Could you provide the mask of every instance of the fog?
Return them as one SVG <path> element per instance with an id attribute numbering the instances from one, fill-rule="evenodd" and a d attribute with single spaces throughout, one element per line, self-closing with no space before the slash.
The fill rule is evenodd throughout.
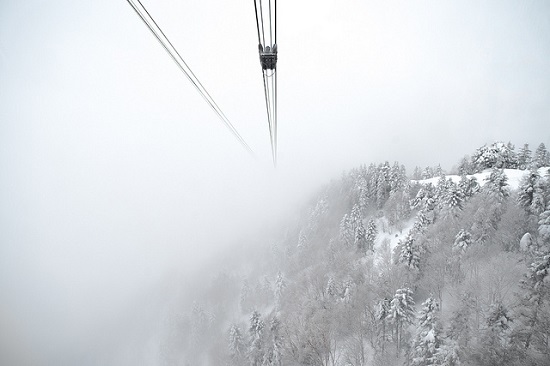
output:
<path id="1" fill-rule="evenodd" d="M 398 160 L 412 172 L 413 167 L 438 164 L 449 170 L 461 156 L 495 140 L 550 145 L 550 27 L 548 2 L 437 2 L 327 1 L 281 2 L 279 9 L 279 167 L 271 167 L 252 3 L 149 1 L 143 2 L 211 94 L 255 152 L 254 159 L 234 140 L 124 1 L 58 2 L 5 0 L 0 3 L 0 350 L 2 364 L 62 365 L 155 364 L 154 336 L 162 326 L 164 309 L 196 281 L 194 276 L 211 258 L 291 218 L 291 213 L 322 185 L 358 164 Z"/>

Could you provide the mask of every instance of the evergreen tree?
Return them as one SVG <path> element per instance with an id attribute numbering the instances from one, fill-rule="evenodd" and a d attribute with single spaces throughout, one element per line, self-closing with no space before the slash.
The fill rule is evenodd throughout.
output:
<path id="1" fill-rule="evenodd" d="M 541 240 L 541 245 L 546 246 L 550 246 L 550 202 L 549 202 L 546 209 L 539 217 L 539 223 L 538 221 L 539 226 L 538 230 L 539 236 L 540 242 Z"/>
<path id="2" fill-rule="evenodd" d="M 377 305 L 376 312 L 376 319 L 379 325 L 378 330 L 379 330 L 378 335 L 378 342 L 381 347 L 383 353 L 385 349 L 385 344 L 387 340 L 386 331 L 387 333 L 386 324 L 387 320 L 389 316 L 391 307 L 391 303 L 389 299 L 385 298 L 385 299 L 379 301 Z"/>
<path id="3" fill-rule="evenodd" d="M 405 167 L 397 162 L 395 162 L 392 166 L 390 170 L 390 178 L 389 176 L 390 184 L 390 191 L 395 192 L 401 190 L 405 187 L 407 180 L 406 171 Z"/>
<path id="4" fill-rule="evenodd" d="M 545 197 L 548 191 L 547 184 L 545 180 L 541 178 L 535 184 L 532 203 L 531 204 L 530 211 L 535 215 L 540 215 L 545 209 L 546 197 Z"/>
<path id="5" fill-rule="evenodd" d="M 414 323 L 414 301 L 412 297 L 412 291 L 408 288 L 402 288 L 397 290 L 390 304 L 390 310 L 388 316 L 388 320 L 394 325 L 396 346 L 396 352 L 398 356 L 400 353 L 404 329 L 404 325 Z"/>
<path id="6" fill-rule="evenodd" d="M 490 175 L 486 178 L 486 182 L 484 186 L 483 185 L 483 190 L 486 194 L 497 202 L 502 203 L 510 194 L 509 187 L 507 182 L 508 178 L 501 169 L 493 169 Z"/>
<path id="7" fill-rule="evenodd" d="M 270 328 L 272 340 L 272 347 L 273 351 L 272 354 L 273 356 L 270 365 L 277 366 L 282 366 L 283 346 L 283 339 L 280 333 L 280 322 L 277 317 L 273 317 L 273 318 L 270 324 Z"/>
<path id="8" fill-rule="evenodd" d="M 262 366 L 281 366 L 282 362 L 282 355 L 283 349 L 282 338 L 280 334 L 280 322 L 277 317 L 273 317 L 270 322 L 269 333 L 265 338 L 266 345 L 266 349 L 263 357 Z"/>
<path id="9" fill-rule="evenodd" d="M 503 164 L 503 167 L 509 169 L 517 169 L 518 167 L 518 155 L 515 151 L 515 146 L 510 142 L 508 142 L 506 146 L 507 148 L 506 150 L 508 154 Z"/>
<path id="10" fill-rule="evenodd" d="M 441 175 L 439 179 L 438 180 L 435 191 L 435 198 L 440 204 L 445 195 L 450 184 L 445 175 Z M 449 182 L 452 184 L 452 181 Z"/>
<path id="11" fill-rule="evenodd" d="M 436 168 L 435 166 L 434 172 L 434 176 L 437 177 L 443 177 L 445 174 L 439 163 Z"/>
<path id="12" fill-rule="evenodd" d="M 535 169 L 531 169 L 521 180 L 520 185 L 518 191 L 518 202 L 522 208 L 523 208 L 529 213 L 531 213 L 531 206 L 535 192 L 535 187 L 540 178 L 539 172 Z"/>
<path id="13" fill-rule="evenodd" d="M 451 181 L 446 190 L 445 194 L 443 198 L 443 205 L 444 203 L 443 212 L 444 216 L 449 217 L 457 217 L 462 210 L 464 204 L 465 196 L 461 188 L 455 184 Z"/>
<path id="14" fill-rule="evenodd" d="M 440 346 L 441 342 L 441 331 L 439 327 L 437 315 L 439 308 L 439 306 L 436 300 L 431 297 L 430 296 L 422 305 L 418 320 L 418 325 L 416 335 L 413 341 L 412 358 L 412 366 L 420 366 L 433 365 L 435 360 L 434 357 Z"/>
<path id="15" fill-rule="evenodd" d="M 450 326 L 448 332 L 448 338 L 454 342 L 457 342 L 457 346 L 462 349 L 468 349 L 474 338 L 475 332 L 478 327 L 475 325 L 476 321 L 473 320 L 473 316 L 476 311 L 476 301 L 469 292 L 460 296 L 460 303 L 456 310 L 454 311 L 450 320 Z"/>
<path id="16" fill-rule="evenodd" d="M 497 142 L 489 146 L 484 146 L 476 150 L 476 151 L 472 156 L 472 163 L 476 166 L 476 170 L 479 172 L 489 168 L 494 169 L 500 169 L 513 168 L 517 167 L 517 157 L 510 144 L 507 145 L 501 142 Z"/>
<path id="17" fill-rule="evenodd" d="M 368 222 L 367 225 L 365 239 L 366 245 L 366 249 L 369 250 L 373 251 L 374 249 L 374 245 L 378 232 L 375 221 L 371 218 Z"/>
<path id="18" fill-rule="evenodd" d="M 367 250 L 366 229 L 364 228 L 362 220 L 359 220 L 356 224 L 355 231 L 354 244 L 358 253 L 365 254 L 366 254 Z"/>
<path id="19" fill-rule="evenodd" d="M 475 169 L 473 169 L 470 160 L 469 156 L 464 156 L 461 160 L 458 166 L 458 174 L 462 176 L 463 175 L 475 174 Z"/>
<path id="20" fill-rule="evenodd" d="M 277 309 L 280 309 L 284 291 L 286 287 L 286 282 L 281 271 L 278 271 L 276 279 L 275 288 L 275 300 Z"/>
<path id="21" fill-rule="evenodd" d="M 446 340 L 446 342 L 441 345 L 434 355 L 434 365 L 441 366 L 460 366 L 459 347 L 457 343 L 453 341 Z"/>
<path id="22" fill-rule="evenodd" d="M 480 189 L 479 183 L 478 183 L 476 178 L 474 177 L 469 178 L 464 175 L 462 175 L 460 180 L 458 184 L 458 187 L 463 194 L 465 199 L 474 196 L 474 194 L 478 193 Z"/>
<path id="23" fill-rule="evenodd" d="M 264 355 L 263 332 L 265 324 L 261 318 L 261 314 L 254 310 L 250 318 L 250 327 L 249 329 L 251 342 L 250 343 L 248 354 L 248 358 L 251 366 L 261 366 L 263 359 Z"/>
<path id="24" fill-rule="evenodd" d="M 420 167 L 416 166 L 413 172 L 412 177 L 413 180 L 419 180 L 423 179 L 422 176 L 422 171 Z"/>
<path id="25" fill-rule="evenodd" d="M 341 241 L 345 246 L 350 247 L 354 241 L 354 232 L 352 224 L 352 220 L 348 214 L 345 214 L 340 223 L 339 232 L 339 236 Z"/>
<path id="26" fill-rule="evenodd" d="M 352 279 L 348 277 L 343 283 L 342 288 L 341 298 L 347 303 L 351 302 L 352 291 L 354 287 L 354 284 Z"/>
<path id="27" fill-rule="evenodd" d="M 414 198 L 411 203 L 411 207 L 415 209 L 424 210 L 422 209 L 433 210 L 435 207 L 436 188 L 430 183 L 421 187 Z"/>
<path id="28" fill-rule="evenodd" d="M 522 344 L 522 348 L 526 350 L 533 349 L 538 353 L 550 359 L 550 345 L 547 343 L 550 338 L 550 305 L 550 288 L 549 284 L 550 264 L 550 252 L 548 250 L 543 254 L 537 256 L 530 266 L 525 278 L 521 284 L 523 291 L 519 316 L 520 325 L 514 330 L 514 338 Z"/>
<path id="29" fill-rule="evenodd" d="M 518 352 L 513 352 L 510 343 L 510 331 L 509 333 L 511 319 L 506 308 L 501 303 L 491 304 L 489 313 L 486 321 L 487 327 L 484 331 L 481 339 L 479 351 L 472 357 L 477 360 L 482 364 L 493 365 L 500 365 L 510 363 L 513 357 L 518 355 Z"/>
<path id="30" fill-rule="evenodd" d="M 426 231 L 428 225 L 432 224 L 434 220 L 434 214 L 433 210 L 429 210 L 425 209 L 420 211 L 419 211 L 416 217 L 416 219 L 412 229 L 410 233 L 414 235 L 420 234 Z"/>
<path id="31" fill-rule="evenodd" d="M 307 229 L 303 228 L 302 228 L 299 233 L 298 238 L 298 242 L 297 247 L 299 250 L 303 250 L 307 247 L 308 241 Z"/>
<path id="32" fill-rule="evenodd" d="M 422 248 L 416 244 L 414 239 L 409 233 L 404 240 L 399 241 L 398 245 L 396 248 L 399 252 L 399 262 L 405 265 L 409 268 L 415 270 L 419 270 L 420 264 L 420 259 L 423 252 Z"/>
<path id="33" fill-rule="evenodd" d="M 230 356 L 232 360 L 234 365 L 240 365 L 243 363 L 243 359 L 246 353 L 246 346 L 240 328 L 235 324 L 230 327 L 229 336 L 229 348 Z"/>
<path id="34" fill-rule="evenodd" d="M 384 205 L 389 196 L 390 191 L 391 193 L 390 176 L 390 172 L 391 168 L 388 162 L 386 162 L 378 167 L 378 174 L 377 181 L 376 196 L 377 208 L 381 209 Z"/>
<path id="35" fill-rule="evenodd" d="M 333 275 L 329 276 L 325 291 L 326 294 L 331 298 L 332 298 L 336 297 L 339 291 L 338 291 L 336 283 L 333 276 L 331 276 Z"/>
<path id="36" fill-rule="evenodd" d="M 471 197 L 471 195 L 469 191 L 469 179 L 466 175 L 462 174 L 460 177 L 459 183 L 458 184 L 458 188 L 463 192 L 464 196 L 465 199 Z"/>
<path id="37" fill-rule="evenodd" d="M 244 279 L 241 289 L 239 306 L 242 313 L 247 313 L 250 309 L 250 289 L 249 285 L 248 280 Z"/>
<path id="38" fill-rule="evenodd" d="M 423 172 L 422 175 L 422 179 L 429 179 L 434 177 L 434 172 L 432 168 L 430 167 L 426 167 Z"/>
<path id="39" fill-rule="evenodd" d="M 369 201 L 369 191 L 367 182 L 365 178 L 364 177 L 360 177 L 358 184 L 359 196 L 359 207 L 361 215 L 362 216 L 363 216 L 367 213 L 368 209 Z"/>
<path id="40" fill-rule="evenodd" d="M 489 315 L 487 319 L 487 324 L 489 328 L 494 328 L 500 333 L 505 330 L 508 330 L 510 327 L 511 318 L 509 317 L 508 312 L 504 306 L 500 303 L 495 303 L 497 304 L 492 304 L 491 309 Z"/>
<path id="41" fill-rule="evenodd" d="M 532 157 L 532 153 L 529 147 L 529 144 L 524 144 L 524 145 L 520 150 L 518 156 L 518 168 L 522 170 L 524 170 L 528 169 L 531 164 Z"/>
<path id="42" fill-rule="evenodd" d="M 351 228 L 354 233 L 360 224 L 362 224 L 362 218 L 361 211 L 359 205 L 355 204 L 352 208 L 350 216 Z"/>
<path id="43" fill-rule="evenodd" d="M 545 144 L 541 143 L 537 148 L 534 154 L 533 161 L 534 168 L 546 167 L 550 166 L 550 154 L 546 148 Z"/>
<path id="44" fill-rule="evenodd" d="M 463 229 L 459 231 L 459 233 L 455 236 L 455 240 L 452 249 L 454 253 L 463 254 L 472 243 L 472 237 L 471 233 Z"/>

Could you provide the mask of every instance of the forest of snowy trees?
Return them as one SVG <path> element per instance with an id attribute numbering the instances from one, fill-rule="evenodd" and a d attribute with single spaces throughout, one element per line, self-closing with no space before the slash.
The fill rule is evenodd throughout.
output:
<path id="1" fill-rule="evenodd" d="M 318 366 L 401 365 L 550 365 L 550 155 L 543 143 L 532 152 L 527 144 L 517 150 L 513 145 L 499 142 L 482 147 L 460 161 L 456 168 L 447 173 L 440 167 L 417 169 L 409 176 L 400 163 L 363 166 L 343 174 L 341 179 L 330 183 L 312 200 L 296 221 L 291 222 L 276 235 L 264 238 L 243 261 L 243 265 L 219 269 L 206 281 L 191 305 L 173 309 L 166 321 L 169 325 L 160 340 L 161 359 L 164 365 L 314 365 Z"/>

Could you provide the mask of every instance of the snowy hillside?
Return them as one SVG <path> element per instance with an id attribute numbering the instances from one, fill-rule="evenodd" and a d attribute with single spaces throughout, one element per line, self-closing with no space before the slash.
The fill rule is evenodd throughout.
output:
<path id="1" fill-rule="evenodd" d="M 511 190 L 517 190 L 519 187 L 522 178 L 526 176 L 529 172 L 525 170 L 515 169 L 502 169 L 509 180 L 507 182 Z M 466 177 L 470 179 L 471 178 L 475 178 L 479 182 L 480 186 L 484 185 L 491 172 L 489 168 L 483 171 L 484 172 L 473 174 L 467 174 Z M 430 184 L 437 185 L 438 181 L 441 177 L 433 177 L 433 178 L 418 180 L 412 180 L 411 182 L 416 182 L 422 184 Z M 539 175 L 544 176 L 550 173 L 550 168 L 546 167 L 542 167 L 537 169 Z M 462 176 L 456 175 L 447 175 L 446 178 L 452 180 L 456 184 L 458 184 Z"/>
<path id="2" fill-rule="evenodd" d="M 329 184 L 311 200 L 298 219 L 290 222 L 273 236 L 261 236 L 231 255 L 239 258 L 233 267 L 209 268 L 210 284 L 202 284 L 194 299 L 177 305 L 170 316 L 174 325 L 168 333 L 161 336 L 160 346 L 167 365 L 317 365 L 326 366 L 373 365 L 548 365 L 550 358 L 550 276 L 550 154 L 539 148 L 536 157 L 514 152 L 510 144 L 497 143 L 479 149 L 460 165 L 461 174 L 433 176 L 434 169 L 416 170 L 413 175 L 433 175 L 423 179 L 409 179 L 404 166 L 397 163 L 361 166 L 343 174 L 342 178 Z"/>

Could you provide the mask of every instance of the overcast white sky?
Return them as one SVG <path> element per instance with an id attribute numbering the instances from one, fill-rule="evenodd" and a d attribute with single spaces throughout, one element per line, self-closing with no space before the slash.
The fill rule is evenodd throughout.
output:
<path id="1" fill-rule="evenodd" d="M 465 154 L 486 143 L 499 140 L 550 146 L 550 1 L 404 1 L 314 0 L 278 2 L 279 84 L 279 169 L 272 169 L 252 1 L 204 1 L 142 0 L 147 8 L 259 158 L 254 162 L 232 137 L 124 0 L 67 1 L 1 0 L 0 9 L 0 346 L 16 333 L 21 347 L 42 345 L 46 354 L 64 355 L 64 340 L 78 328 L 81 333 L 141 288 L 157 280 L 174 262 L 187 269 L 218 250 L 217 244 L 231 241 L 249 225 L 257 227 L 342 171 L 364 163 L 398 160 L 409 168 L 439 164 L 449 169 Z"/>

